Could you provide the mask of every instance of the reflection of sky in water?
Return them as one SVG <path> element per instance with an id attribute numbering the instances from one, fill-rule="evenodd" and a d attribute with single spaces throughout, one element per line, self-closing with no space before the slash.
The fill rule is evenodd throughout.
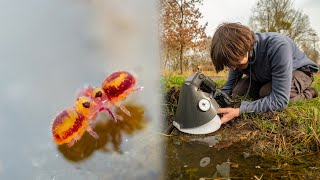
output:
<path id="1" fill-rule="evenodd" d="M 126 0 L 121 1 L 49 0 L 31 0 L 27 1 L 5 0 L 0 2 L 0 63 L 0 98 L 2 102 L 0 106 L 0 139 L 1 143 L 0 154 L 0 179 L 104 179 L 109 178 L 116 179 L 157 177 L 160 169 L 160 150 L 153 149 L 160 146 L 156 136 L 158 118 L 159 98 L 156 94 L 158 90 L 159 80 L 159 75 L 158 71 L 159 63 L 154 33 L 150 28 L 152 17 L 156 17 L 153 10 L 155 3 L 151 1 L 143 0 L 133 2 Z M 50 124 L 55 115 L 64 108 L 72 105 L 76 89 L 86 84 L 100 85 L 107 74 L 120 69 L 128 70 L 138 77 L 138 85 L 145 87 L 144 91 L 131 95 L 129 102 L 144 106 L 144 114 L 149 122 L 144 130 L 138 131 L 134 134 L 123 133 L 120 148 L 123 153 L 95 151 L 89 158 L 77 163 L 68 161 L 58 150 L 56 145 L 52 141 L 50 130 Z"/>

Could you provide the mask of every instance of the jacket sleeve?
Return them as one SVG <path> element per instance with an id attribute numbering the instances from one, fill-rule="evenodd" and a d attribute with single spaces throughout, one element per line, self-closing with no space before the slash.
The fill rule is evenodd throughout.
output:
<path id="1" fill-rule="evenodd" d="M 231 95 L 232 91 L 233 88 L 236 82 L 242 77 L 243 73 L 240 72 L 235 70 L 229 69 L 228 73 L 228 77 L 227 81 L 224 86 L 223 85 L 222 91 L 228 94 L 229 95 Z"/>
<path id="2" fill-rule="evenodd" d="M 287 107 L 289 103 L 290 91 L 291 87 L 292 75 L 292 60 L 293 62 L 292 50 L 289 43 L 286 41 L 282 41 L 275 49 L 274 47 L 272 53 L 267 53 L 267 59 L 269 60 L 271 68 L 272 84 L 272 91 L 270 95 L 252 102 L 246 101 L 241 102 L 240 111 L 241 114 L 245 112 L 258 112 L 277 111 L 281 110 Z"/>

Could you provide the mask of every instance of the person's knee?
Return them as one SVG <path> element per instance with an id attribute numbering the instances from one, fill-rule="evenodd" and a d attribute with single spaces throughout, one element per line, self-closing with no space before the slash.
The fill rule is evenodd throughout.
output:
<path id="1" fill-rule="evenodd" d="M 300 100 L 313 98 L 318 97 L 318 94 L 317 89 L 316 89 L 312 87 L 311 86 L 313 79 L 314 78 L 301 71 L 297 70 L 293 72 L 293 76 L 290 94 L 290 101 L 293 102 Z"/>
<path id="2" fill-rule="evenodd" d="M 239 81 L 233 89 L 232 92 L 233 95 L 240 96 L 244 96 L 246 93 L 249 87 L 249 78 L 247 77 L 245 77 L 239 80 Z"/>
<path id="3" fill-rule="evenodd" d="M 259 97 L 262 98 L 270 95 L 272 91 L 272 82 L 268 82 L 270 83 L 267 83 L 261 87 L 260 91 L 259 92 Z"/>
<path id="4" fill-rule="evenodd" d="M 300 86 L 302 91 L 304 91 L 307 87 L 311 86 L 312 82 L 313 82 L 313 78 L 305 73 L 301 71 L 297 70 L 295 71 L 293 71 L 293 80 L 295 79 L 298 84 L 296 84 Z"/>

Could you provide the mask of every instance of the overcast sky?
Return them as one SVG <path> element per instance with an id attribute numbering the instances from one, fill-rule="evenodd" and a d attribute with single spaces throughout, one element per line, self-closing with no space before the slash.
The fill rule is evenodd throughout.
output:
<path id="1" fill-rule="evenodd" d="M 205 32 L 209 35 L 212 36 L 216 28 L 220 23 L 225 22 L 239 22 L 245 25 L 248 25 L 249 19 L 252 9 L 255 5 L 258 0 L 204 0 L 203 4 L 200 8 L 203 18 L 201 21 L 202 24 L 208 21 L 208 26 Z M 320 36 L 320 0 L 295 0 L 294 3 L 296 9 L 300 9 L 309 16 L 310 23 L 312 28 L 317 32 L 318 36 Z"/>

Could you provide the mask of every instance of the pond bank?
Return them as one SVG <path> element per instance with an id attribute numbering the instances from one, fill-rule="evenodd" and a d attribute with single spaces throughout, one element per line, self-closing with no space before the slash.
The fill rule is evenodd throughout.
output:
<path id="1" fill-rule="evenodd" d="M 165 136 L 167 144 L 166 147 L 168 166 L 185 175 L 184 178 L 190 178 L 194 175 L 198 178 L 200 169 L 193 169 L 188 165 L 183 169 L 177 170 L 175 166 L 181 167 L 175 157 L 182 155 L 186 152 L 192 153 L 187 155 L 191 159 L 194 154 L 205 149 L 207 149 L 203 156 L 209 153 L 219 152 L 219 155 L 225 151 L 229 151 L 234 148 L 238 149 L 240 154 L 247 153 L 254 157 L 256 166 L 261 167 L 261 162 L 257 163 L 260 159 L 263 163 L 268 162 L 272 163 L 264 165 L 269 167 L 263 170 L 264 177 L 281 177 L 281 176 L 301 178 L 320 178 L 320 160 L 319 155 L 320 141 L 319 137 L 320 133 L 320 124 L 319 113 L 320 101 L 318 97 L 309 101 L 303 101 L 290 104 L 288 108 L 281 112 L 256 113 L 243 115 L 224 125 L 217 131 L 213 133 L 205 135 L 191 135 L 180 132 L 175 128 L 169 136 Z M 166 118 L 165 119 L 165 129 L 170 126 L 174 118 L 179 96 L 179 86 L 166 87 L 165 101 L 164 104 Z M 252 177 L 258 174 L 250 173 L 245 176 L 238 174 L 235 177 Z M 278 176 L 273 176 L 275 173 L 267 175 L 267 172 L 275 170 L 279 172 Z M 239 164 L 246 163 L 241 160 L 233 163 Z M 173 170 L 172 173 L 168 172 L 171 177 L 175 177 Z M 201 148 L 198 143 L 207 145 Z M 218 161 L 210 165 L 217 166 Z M 254 173 L 255 166 L 251 166 Z M 221 159 L 218 163 L 224 163 Z M 226 163 L 228 158 L 223 159 Z M 293 170 L 298 174 L 294 175 Z M 197 141 L 198 145 L 194 145 Z M 175 165 L 172 161 L 178 164 Z M 211 172 L 212 176 L 215 173 Z"/>

